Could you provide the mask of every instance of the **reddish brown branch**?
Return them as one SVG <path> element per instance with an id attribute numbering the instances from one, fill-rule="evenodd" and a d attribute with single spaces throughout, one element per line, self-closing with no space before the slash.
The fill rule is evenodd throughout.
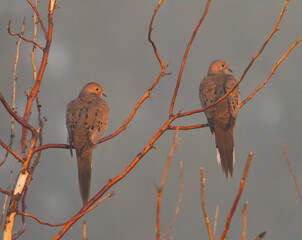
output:
<path id="1" fill-rule="evenodd" d="M 132 112 L 128 118 L 122 125 L 120 128 L 113 133 L 103 138 L 99 141 L 99 143 L 104 142 L 114 137 L 124 130 L 126 129 L 126 127 L 128 124 L 132 119 L 144 101 L 148 98 L 150 98 L 150 94 L 151 92 L 158 83 L 163 76 L 169 75 L 169 73 L 165 73 L 166 69 L 170 66 L 169 65 L 168 63 L 167 66 L 163 68 L 158 76 L 154 81 L 145 94 L 139 101 L 134 108 Z"/>
<path id="2" fill-rule="evenodd" d="M 148 39 L 150 43 L 151 43 L 155 54 L 163 70 L 165 67 L 158 53 L 156 46 L 154 42 L 151 38 L 151 34 L 153 29 L 153 22 L 158 11 L 163 2 L 163 0 L 160 0 L 157 7 L 154 11 L 152 18 L 150 22 L 148 35 Z"/>
<path id="3" fill-rule="evenodd" d="M 171 149 L 166 162 L 166 165 L 162 180 L 160 187 L 158 187 L 157 192 L 157 216 L 156 221 L 157 219 L 156 230 L 156 239 L 159 240 L 160 240 L 160 220 L 161 202 L 161 197 L 162 193 L 165 183 L 169 167 L 170 166 L 170 162 L 175 150 L 179 143 L 178 134 L 178 130 L 176 130 L 174 135 L 172 148 Z"/>
<path id="4" fill-rule="evenodd" d="M 238 82 L 236 86 L 232 87 L 234 88 L 242 81 L 246 74 L 249 70 L 258 56 L 262 53 L 264 49 L 274 34 L 278 31 L 278 27 L 282 19 L 287 6 L 290 0 L 287 0 L 282 10 L 279 18 L 273 30 L 269 36 L 266 40 L 263 45 L 259 51 L 252 59 L 250 63 L 245 70 Z"/>
<path id="5" fill-rule="evenodd" d="M 271 72 L 270 73 L 263 83 L 254 90 L 245 100 L 241 103 L 240 108 L 246 104 L 260 89 L 262 89 L 275 72 L 276 70 L 279 66 L 285 59 L 290 52 L 301 42 L 302 38 L 302 35 L 290 48 L 283 56 L 275 65 Z"/>
<path id="6" fill-rule="evenodd" d="M 33 150 L 33 154 L 35 154 L 37 152 L 47 149 L 52 148 L 56 148 L 69 149 L 69 145 L 65 144 L 44 144 L 46 145 L 42 145 L 37 147 Z"/>
<path id="7" fill-rule="evenodd" d="M 84 220 L 83 223 L 83 240 L 89 240 L 87 239 L 86 230 L 86 220 Z"/>
<path id="8" fill-rule="evenodd" d="M 8 104 L 5 100 L 1 92 L 0 93 L 0 101 L 1 101 L 3 105 L 12 117 L 19 123 L 24 127 L 28 129 L 34 134 L 36 132 L 35 128 L 30 125 L 24 121 L 10 108 Z"/>
<path id="9" fill-rule="evenodd" d="M 32 177 L 29 173 L 29 168 L 33 155 L 37 140 L 39 136 L 40 129 L 36 130 L 28 124 L 29 118 L 31 111 L 32 104 L 39 90 L 40 85 L 47 63 L 48 56 L 51 44 L 52 39 L 53 23 L 53 17 L 55 6 L 55 0 L 49 0 L 48 17 L 48 33 L 45 48 L 43 50 L 43 54 L 40 67 L 38 74 L 37 79 L 34 86 L 28 94 L 27 99 L 24 115 L 22 120 L 11 110 L 5 101 L 1 93 L 0 94 L 0 99 L 3 104 L 11 115 L 23 126 L 22 130 L 21 147 L 22 152 L 24 155 L 26 154 L 26 161 L 24 162 L 20 171 L 18 179 L 15 186 L 14 195 L 11 199 L 7 212 L 6 221 L 4 229 L 3 239 L 12 239 L 12 231 L 16 214 L 17 213 L 16 206 L 18 206 L 21 198 L 24 193 L 30 182 Z M 26 145 L 27 139 L 28 129 L 31 129 L 32 135 L 29 145 L 27 154 L 25 152 L 27 147 Z M 20 230 L 19 233 L 22 233 L 23 229 Z M 9 25 L 9 33 L 10 31 L 10 23 Z M 37 46 L 41 48 L 39 45 L 35 44 Z"/>
<path id="10" fill-rule="evenodd" d="M 182 201 L 183 185 L 183 163 L 181 160 L 180 165 L 180 190 L 179 195 L 178 202 L 173 219 L 172 219 L 170 224 L 168 228 L 164 237 L 164 240 L 168 240 L 167 239 L 170 233 L 176 219 L 179 213 L 180 206 Z"/>
<path id="11" fill-rule="evenodd" d="M 1 144 L 3 148 L 4 148 L 16 158 L 20 161 L 18 162 L 24 162 L 24 160 L 16 153 L 8 146 L 5 144 L 0 140 L 0 146 Z M 0 167 L 3 163 L 1 161 Z"/>
<path id="12" fill-rule="evenodd" d="M 46 40 L 47 38 L 47 32 L 42 20 L 36 6 L 34 6 L 34 4 L 29 0 L 26 1 L 31 5 L 31 6 L 35 13 L 38 19 L 42 29 L 44 33 Z"/>
<path id="13" fill-rule="evenodd" d="M 10 192 L 7 191 L 2 189 L 3 188 L 0 188 L 0 192 L 9 196 L 11 195 Z"/>
<path id="14" fill-rule="evenodd" d="M 22 212 L 17 212 L 18 215 L 29 217 L 34 219 L 39 223 L 42 225 L 46 225 L 52 227 L 56 227 L 61 226 L 67 223 L 55 224 L 53 224 L 45 222 L 44 222 L 37 217 L 31 214 L 26 213 Z"/>
<path id="15" fill-rule="evenodd" d="M 247 214 L 248 203 L 246 200 L 244 207 L 243 211 L 242 209 L 243 220 L 242 218 L 243 223 L 242 236 L 242 240 L 246 240 L 246 230 L 247 222 L 247 218 L 246 214 Z"/>
<path id="16" fill-rule="evenodd" d="M 207 215 L 207 211 L 205 206 L 204 195 L 204 185 L 205 181 L 204 174 L 204 168 L 201 168 L 200 173 L 201 190 L 201 202 L 204 215 L 205 221 L 206 221 L 207 227 L 209 238 L 210 240 L 214 240 L 213 239 L 211 231 L 211 228 L 208 216 Z"/>
<path id="17" fill-rule="evenodd" d="M 186 126 L 169 126 L 169 128 L 167 129 L 172 130 L 177 130 L 175 129 L 182 130 L 190 130 L 194 129 L 203 128 L 208 126 L 208 124 L 198 124 L 200 125 Z"/>
<path id="18" fill-rule="evenodd" d="M 247 176 L 249 169 L 250 164 L 253 156 L 254 154 L 255 153 L 251 152 L 248 157 L 244 172 L 242 177 L 240 185 L 237 196 L 236 197 L 232 207 L 229 213 L 225 226 L 223 233 L 220 239 L 220 240 L 224 240 L 228 231 L 233 215 L 235 211 L 240 198 L 244 187 Z"/>
<path id="19" fill-rule="evenodd" d="M 291 165 L 287 154 L 286 147 L 286 143 L 283 143 L 283 147 L 284 155 L 286 161 L 290 172 L 292 176 L 294 182 L 298 193 L 299 194 L 301 203 L 302 203 L 302 193 L 299 187 L 298 182 L 294 173 L 291 167 Z"/>
<path id="20" fill-rule="evenodd" d="M 23 118 L 25 122 L 28 122 L 32 106 L 32 104 L 39 90 L 43 75 L 44 75 L 45 70 L 49 53 L 52 40 L 53 28 L 53 17 L 55 5 L 55 0 L 51 0 L 49 1 L 48 22 L 48 32 L 46 40 L 46 45 L 43 51 L 43 54 L 41 62 L 36 81 L 34 86 L 29 93 L 28 96 L 27 102 L 24 113 Z M 27 131 L 27 129 L 23 128 L 22 130 L 22 134 L 21 145 L 22 151 L 24 151 L 26 147 Z M 24 166 L 27 167 L 27 165 Z"/>
<path id="21" fill-rule="evenodd" d="M 33 44 L 38 47 L 42 50 L 44 50 L 42 51 L 46 50 L 37 43 L 31 40 L 29 40 L 23 37 L 21 34 L 17 33 L 12 33 L 11 30 L 11 20 L 9 20 L 8 29 L 8 33 L 12 36 L 17 36 L 21 39 L 25 41 Z"/>
<path id="22" fill-rule="evenodd" d="M 189 51 L 196 34 L 208 11 L 210 4 L 211 0 L 208 0 L 204 11 L 202 16 L 197 25 L 194 31 L 188 44 L 185 52 L 180 70 L 177 81 L 170 107 L 170 116 L 174 115 L 173 114 L 173 111 L 176 98 L 180 84 L 181 79 L 183 71 L 186 61 Z"/>
<path id="23" fill-rule="evenodd" d="M 63 223 L 57 224 L 53 224 L 45 222 L 44 222 L 37 217 L 31 214 L 26 213 L 22 212 L 17 212 L 18 215 L 20 215 L 32 218 L 34 219 L 39 223 L 43 225 L 46 225 L 52 227 L 57 227 L 62 226 L 69 222 L 69 221 Z M 84 212 L 83 212 L 81 216 L 82 216 L 89 212 L 99 205 L 102 202 L 106 199 L 113 196 L 116 193 L 112 192 L 105 197 L 100 200 L 96 205 Z"/>

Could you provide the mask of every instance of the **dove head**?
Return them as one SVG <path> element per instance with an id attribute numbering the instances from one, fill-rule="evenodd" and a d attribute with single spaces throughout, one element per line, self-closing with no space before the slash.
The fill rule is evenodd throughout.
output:
<path id="1" fill-rule="evenodd" d="M 84 87 L 81 91 L 79 95 L 79 97 L 90 96 L 96 96 L 100 97 L 103 96 L 101 95 L 106 96 L 103 92 L 103 88 L 99 84 L 91 82 L 91 83 L 86 84 Z"/>
<path id="2" fill-rule="evenodd" d="M 216 60 L 212 62 L 210 66 L 208 71 L 208 75 L 220 73 L 225 73 L 225 75 L 228 71 L 232 72 L 232 70 L 228 68 L 228 64 L 225 61 L 221 60 Z"/>

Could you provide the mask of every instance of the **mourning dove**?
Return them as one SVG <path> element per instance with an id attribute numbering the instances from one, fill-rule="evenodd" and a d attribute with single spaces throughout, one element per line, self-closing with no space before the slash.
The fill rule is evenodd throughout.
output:
<path id="1" fill-rule="evenodd" d="M 108 125 L 110 110 L 106 102 L 102 98 L 102 96 L 107 96 L 103 93 L 103 89 L 99 84 L 91 82 L 91 83 L 86 84 L 79 94 L 78 98 L 70 102 L 67 107 L 66 116 L 66 122 L 68 133 L 68 142 L 70 146 L 71 155 L 72 157 L 72 145 L 74 146 L 76 153 L 78 168 L 78 175 L 81 197 L 82 197 L 83 205 L 86 205 L 89 197 L 92 162 L 92 151 L 97 145 L 104 133 Z"/>
<path id="2" fill-rule="evenodd" d="M 222 169 L 228 178 L 228 171 L 232 177 L 233 174 L 233 163 L 235 162 L 234 151 L 234 142 L 233 131 L 240 105 L 240 92 L 237 86 L 232 93 L 225 99 L 216 105 L 204 111 L 205 112 L 211 132 L 215 137 L 218 164 L 221 160 Z M 233 72 L 228 68 L 228 64 L 222 60 L 217 60 L 212 62 L 209 68 L 207 76 L 201 81 L 199 91 L 200 100 L 203 108 L 204 107 L 214 103 L 228 92 L 236 83 L 236 78 L 232 75 L 228 73 L 228 71 Z"/>

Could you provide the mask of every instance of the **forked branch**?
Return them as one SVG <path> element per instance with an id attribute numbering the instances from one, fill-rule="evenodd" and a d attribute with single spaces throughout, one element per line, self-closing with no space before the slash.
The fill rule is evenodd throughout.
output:
<path id="1" fill-rule="evenodd" d="M 8 33 L 12 36 L 17 36 L 21 39 L 27 42 L 31 43 L 36 46 L 39 47 L 43 52 L 45 49 L 37 43 L 31 40 L 24 38 L 21 34 L 17 33 L 12 33 L 11 30 L 11 20 L 9 20 L 8 29 Z"/>
<path id="2" fill-rule="evenodd" d="M 211 0 L 208 0 L 204 11 L 202 16 L 197 25 L 193 33 L 185 51 L 184 57 L 183 58 L 181 67 L 179 73 L 176 85 L 172 99 L 170 106 L 170 116 L 172 116 L 175 102 L 178 92 L 182 75 L 187 58 L 190 48 L 197 33 L 206 15 L 207 15 Z"/>

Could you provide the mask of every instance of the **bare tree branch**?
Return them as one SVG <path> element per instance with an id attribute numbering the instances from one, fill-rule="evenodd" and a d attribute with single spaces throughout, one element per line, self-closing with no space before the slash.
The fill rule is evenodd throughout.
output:
<path id="1" fill-rule="evenodd" d="M 25 41 L 33 44 L 38 47 L 43 51 L 44 51 L 46 50 L 37 43 L 31 40 L 24 38 L 21 34 L 17 33 L 12 33 L 11 30 L 11 20 L 9 20 L 8 29 L 8 33 L 12 36 L 17 36 L 21 39 Z"/>
<path id="2" fill-rule="evenodd" d="M 301 42 L 302 38 L 302 35 L 290 48 L 283 56 L 275 65 L 270 73 L 263 83 L 254 90 L 245 100 L 241 103 L 240 108 L 246 104 L 258 91 L 264 87 L 264 86 L 275 72 L 275 71 L 279 66 L 285 59 L 292 50 Z"/>
<path id="3" fill-rule="evenodd" d="M 42 20 L 39 13 L 37 9 L 37 6 L 36 6 L 29 0 L 26 1 L 31 5 L 31 6 L 34 11 L 36 16 L 37 16 L 38 19 L 40 24 L 45 36 L 45 39 L 47 39 L 47 32 Z M 36 0 L 36 5 L 37 5 L 37 1 Z"/>
<path id="4" fill-rule="evenodd" d="M 265 237 L 266 233 L 266 231 L 263 232 L 257 236 L 254 240 L 259 240 Z"/>
<path id="5" fill-rule="evenodd" d="M 156 228 L 156 239 L 159 240 L 160 240 L 160 221 L 161 203 L 161 197 L 162 193 L 165 183 L 168 171 L 170 164 L 170 162 L 175 150 L 178 145 L 180 140 L 178 138 L 178 130 L 176 130 L 174 135 L 172 148 L 171 149 L 166 162 L 166 165 L 162 180 L 160 187 L 157 188 L 157 212 L 156 223 L 157 221 Z"/>
<path id="6" fill-rule="evenodd" d="M 1 144 L 3 148 L 4 148 L 16 158 L 20 161 L 18 162 L 24 162 L 24 160 L 16 153 L 8 146 L 5 144 L 0 140 L 0 146 Z M 0 166 L 4 163 L 2 161 Z"/>
<path id="7" fill-rule="evenodd" d="M 158 53 L 156 46 L 154 42 L 151 38 L 151 34 L 153 29 L 153 22 L 158 11 L 163 2 L 163 0 L 160 0 L 157 7 L 154 11 L 152 18 L 150 22 L 148 35 L 148 39 L 152 46 L 155 54 L 160 64 L 162 69 L 166 68 L 165 67 L 165 66 L 162 61 Z"/>
<path id="8" fill-rule="evenodd" d="M 248 203 L 246 200 L 244 207 L 243 211 L 242 209 L 243 220 L 242 218 L 243 223 L 242 236 L 242 240 L 246 240 L 246 230 L 247 222 L 247 218 L 246 214 L 247 214 Z"/>
<path id="9" fill-rule="evenodd" d="M 213 240 L 211 229 L 211 228 L 208 216 L 207 215 L 207 211 L 205 206 L 204 195 L 204 185 L 205 181 L 204 174 L 204 168 L 202 167 L 200 171 L 200 175 L 201 191 L 201 203 L 204 215 L 205 220 L 207 225 L 207 227 L 209 238 L 211 240 Z"/>
<path id="10" fill-rule="evenodd" d="M 215 218 L 213 230 L 213 239 L 216 240 L 216 235 L 217 223 L 218 219 L 219 205 L 217 205 L 215 213 Z"/>
<path id="11" fill-rule="evenodd" d="M 229 213 L 225 226 L 223 233 L 220 239 L 220 240 L 224 240 L 228 231 L 230 224 L 231 221 L 242 193 L 245 183 L 249 169 L 250 164 L 254 154 L 253 152 L 249 152 L 251 153 L 249 154 L 245 168 L 241 181 L 237 196 L 236 197 L 232 207 Z"/>
<path id="12" fill-rule="evenodd" d="M 167 239 L 170 233 L 176 219 L 179 213 L 179 211 L 181 204 L 182 200 L 183 186 L 183 163 L 181 160 L 180 165 L 180 190 L 179 195 L 178 202 L 175 212 L 174 216 L 165 234 L 164 239 L 165 240 Z"/>
<path id="13" fill-rule="evenodd" d="M 299 185 L 295 175 L 291 167 L 291 165 L 287 154 L 286 147 L 286 143 L 283 143 L 283 147 L 284 155 L 286 161 L 290 172 L 292 176 L 294 182 L 298 193 L 300 198 L 301 204 L 302 202 L 302 193 L 299 187 Z"/>

